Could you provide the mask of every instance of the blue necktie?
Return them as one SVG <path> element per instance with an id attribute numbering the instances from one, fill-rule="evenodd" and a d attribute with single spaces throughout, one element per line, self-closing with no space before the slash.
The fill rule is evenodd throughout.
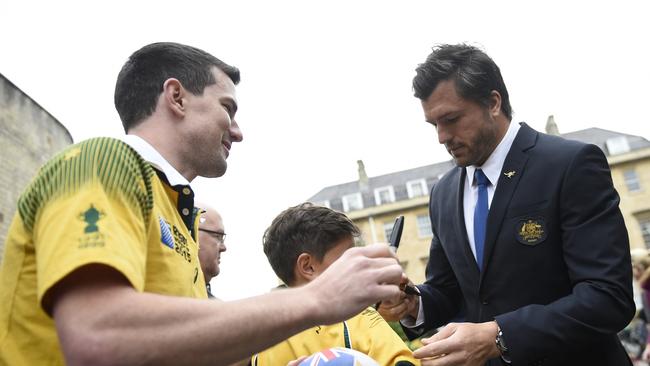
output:
<path id="1" fill-rule="evenodd" d="M 474 178 L 478 187 L 478 197 L 474 212 L 474 240 L 476 252 L 476 258 L 479 270 L 482 270 L 483 257 L 485 240 L 488 211 L 488 197 L 487 188 L 490 182 L 481 169 L 475 169 Z"/>

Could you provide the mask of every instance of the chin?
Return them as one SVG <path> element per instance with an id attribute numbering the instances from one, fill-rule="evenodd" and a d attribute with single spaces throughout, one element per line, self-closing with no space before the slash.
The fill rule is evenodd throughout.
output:
<path id="1" fill-rule="evenodd" d="M 467 165 L 472 165 L 465 159 L 461 159 L 454 157 L 452 157 L 455 164 L 459 167 L 464 167 L 462 168 L 469 166 Z"/>

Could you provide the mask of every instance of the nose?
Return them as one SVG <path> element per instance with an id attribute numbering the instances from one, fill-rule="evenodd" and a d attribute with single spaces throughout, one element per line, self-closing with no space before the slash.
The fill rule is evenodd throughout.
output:
<path id="1" fill-rule="evenodd" d="M 243 134 L 240 128 L 234 118 L 231 122 L 229 129 L 229 132 L 231 139 L 232 142 L 241 142 L 243 139 Z"/>
<path id="2" fill-rule="evenodd" d="M 448 143 L 451 139 L 451 135 L 447 129 L 439 124 L 436 127 L 437 134 L 438 136 L 438 140 L 440 144 L 444 144 Z"/>
<path id="3" fill-rule="evenodd" d="M 226 244 L 222 242 L 221 244 L 220 242 L 219 251 L 221 252 L 225 252 L 227 249 L 226 245 L 224 245 Z"/>

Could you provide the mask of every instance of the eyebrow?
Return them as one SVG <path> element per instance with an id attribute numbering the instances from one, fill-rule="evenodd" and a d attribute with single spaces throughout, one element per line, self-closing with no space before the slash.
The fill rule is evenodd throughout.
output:
<path id="1" fill-rule="evenodd" d="M 437 118 L 432 120 L 426 119 L 424 120 L 427 122 L 433 124 L 438 124 L 439 121 L 443 119 L 448 117 L 450 115 L 456 113 L 460 112 L 459 111 L 454 109 L 455 110 L 448 110 L 446 111 L 441 115 Z"/>

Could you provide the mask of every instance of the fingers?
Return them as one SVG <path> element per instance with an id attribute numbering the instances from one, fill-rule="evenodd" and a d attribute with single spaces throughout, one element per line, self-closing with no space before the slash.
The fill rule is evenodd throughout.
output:
<path id="1" fill-rule="evenodd" d="M 356 247 L 351 249 L 345 252 L 355 251 L 355 250 L 360 252 L 365 256 L 372 258 L 381 257 L 389 257 L 397 260 L 396 254 L 392 252 L 386 244 L 372 244 L 362 247 Z"/>
<path id="2" fill-rule="evenodd" d="M 366 247 L 357 247 L 348 250 L 319 276 L 305 287 L 311 290 L 315 298 L 320 300 L 322 304 L 330 304 L 326 306 L 321 306 L 322 315 L 326 324 L 344 319 L 362 310 L 363 308 L 381 301 L 397 298 L 401 292 L 398 286 L 401 280 L 403 270 L 391 252 L 386 246 L 378 245 L 374 245 Z M 331 293 L 335 293 L 348 300 L 344 302 L 338 301 L 334 302 L 338 297 L 332 297 Z"/>
<path id="3" fill-rule="evenodd" d="M 417 359 L 439 358 L 445 355 L 449 355 L 453 353 L 453 343 L 446 339 L 438 341 L 429 341 L 428 343 L 422 342 L 425 345 L 413 352 L 413 356 Z"/>
<path id="4" fill-rule="evenodd" d="M 411 313 L 414 308 L 419 304 L 419 300 L 412 297 L 414 296 L 407 296 L 404 292 L 400 291 L 400 292 L 396 298 L 389 299 L 381 303 L 381 305 L 377 311 L 388 321 L 397 321 L 404 318 Z"/>
<path id="5" fill-rule="evenodd" d="M 448 338 L 449 337 L 454 334 L 458 326 L 458 323 L 449 323 L 448 325 L 443 328 L 437 333 L 427 339 L 427 342 L 430 343 L 444 339 Z"/>

